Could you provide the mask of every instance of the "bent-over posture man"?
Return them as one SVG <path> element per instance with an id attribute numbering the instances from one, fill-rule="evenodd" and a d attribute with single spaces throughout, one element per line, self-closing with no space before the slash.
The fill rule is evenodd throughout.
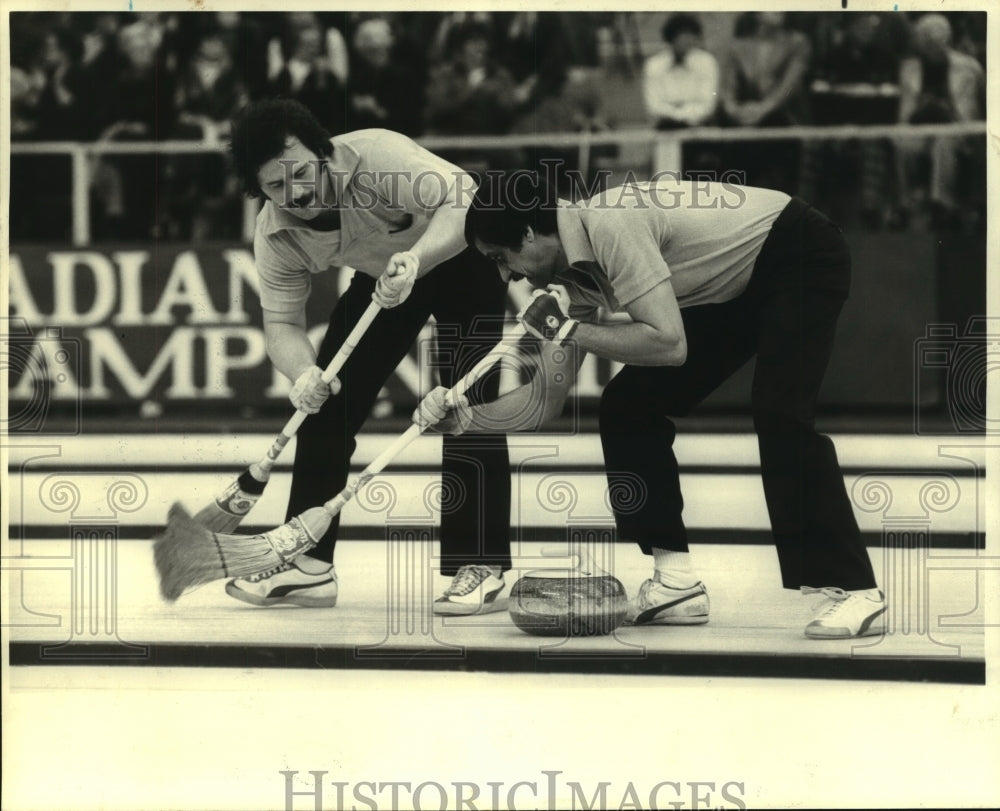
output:
<path id="1" fill-rule="evenodd" d="M 629 618 L 635 625 L 707 623 L 710 608 L 707 590 L 690 563 L 671 417 L 684 416 L 748 360 L 757 357 L 750 406 L 759 444 L 764 489 L 784 587 L 822 595 L 822 604 L 804 632 L 811 637 L 856 637 L 883 631 L 885 607 L 845 489 L 833 442 L 815 430 L 817 396 L 831 352 L 837 320 L 850 286 L 850 256 L 838 227 L 802 200 L 768 189 L 668 180 L 619 187 L 577 204 L 553 200 L 542 185 L 523 174 L 481 185 L 467 215 L 466 239 L 498 266 L 503 279 L 527 277 L 538 292 L 519 317 L 532 334 L 550 344 L 574 342 L 579 349 L 626 364 L 604 389 L 600 406 L 600 429 L 609 487 L 625 493 L 637 479 L 643 490 L 630 504 L 612 498 L 619 539 L 636 542 L 653 559 L 654 571 L 631 603 Z M 443 432 L 488 422 L 519 431 L 516 408 L 505 408 L 505 398 L 473 408 L 461 402 L 449 413 L 438 389 L 423 401 L 417 415 Z M 601 313 L 628 313 L 624 322 L 602 323 Z"/>
<path id="2" fill-rule="evenodd" d="M 507 290 L 490 263 L 464 243 L 464 217 L 474 184 L 464 172 L 396 132 L 372 128 L 331 137 L 303 105 L 287 100 L 263 100 L 246 107 L 232 123 L 231 152 L 247 194 L 266 198 L 256 222 L 254 246 L 268 355 L 277 369 L 292 381 L 291 402 L 310 414 L 298 432 L 287 518 L 325 502 L 345 486 L 357 435 L 386 380 L 404 357 L 430 316 L 435 318 L 441 381 L 449 387 L 500 339 Z M 471 614 L 502 609 L 503 571 L 509 569 L 510 472 L 506 437 L 470 435 L 444 438 L 441 520 L 441 573 L 455 577 L 443 596 L 434 603 L 435 614 Z M 227 583 L 228 594 L 255 605 L 335 606 L 339 590 L 333 564 L 339 523 L 337 517 L 316 548 L 276 570 Z M 347 265 L 358 271 L 334 306 L 318 352 L 314 352 L 306 334 L 305 305 L 311 290 L 311 275 Z M 322 383 L 321 373 L 374 298 L 384 309 L 366 332 L 331 387 Z M 495 395 L 496 380 L 472 391 L 472 398 Z"/>

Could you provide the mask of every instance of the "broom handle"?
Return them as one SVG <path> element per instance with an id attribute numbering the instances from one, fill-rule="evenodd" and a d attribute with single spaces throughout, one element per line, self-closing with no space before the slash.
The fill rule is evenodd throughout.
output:
<path id="1" fill-rule="evenodd" d="M 382 471 L 392 460 L 398 454 L 422 433 L 423 427 L 417 424 L 413 424 L 387 448 L 381 453 L 352 481 L 337 495 L 322 506 L 331 516 L 337 514 L 369 480 Z M 520 324 L 510 331 L 493 350 L 482 359 L 450 389 L 447 396 L 451 403 L 493 367 L 495 363 L 514 352 L 518 346 L 516 340 L 525 334 L 524 326 Z"/>
<path id="2" fill-rule="evenodd" d="M 328 385 L 335 377 L 350 356 L 364 334 L 382 308 L 374 300 L 365 311 L 336 354 L 322 373 L 321 378 Z M 288 421 L 267 451 L 264 457 L 251 468 L 253 474 L 263 474 L 265 479 L 285 447 L 295 435 L 307 416 L 306 412 L 298 410 Z M 262 478 L 255 475 L 254 478 Z"/>

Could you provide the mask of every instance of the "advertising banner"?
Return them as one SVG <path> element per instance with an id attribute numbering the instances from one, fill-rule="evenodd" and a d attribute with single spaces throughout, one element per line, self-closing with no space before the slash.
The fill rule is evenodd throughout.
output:
<path id="1" fill-rule="evenodd" d="M 273 369 L 266 353 L 252 252 L 242 244 L 77 247 L 13 246 L 9 269 L 10 298 L 8 367 L 10 400 L 14 407 L 40 398 L 39 385 L 53 407 L 78 407 L 84 413 L 140 413 L 144 416 L 189 415 L 217 406 L 254 414 L 275 413 L 287 404 L 288 381 Z M 938 250 L 931 236 L 855 234 L 850 238 L 855 270 L 852 293 L 841 317 L 839 336 L 823 390 L 824 408 L 912 410 L 914 399 L 914 344 L 939 317 Z M 432 372 L 415 346 L 386 384 L 385 399 L 397 413 L 407 414 L 431 382 Z M 354 269 L 343 268 L 315 275 L 306 316 L 312 340 L 318 345 L 335 299 L 349 282 Z M 619 367 L 611 361 L 586 358 L 576 386 L 582 412 L 594 411 L 601 391 Z M 711 408 L 747 411 L 753 362 L 705 402 Z M 916 393 L 921 402 L 938 397 L 934 390 Z M 516 314 L 518 294 L 511 292 L 511 319 Z"/>

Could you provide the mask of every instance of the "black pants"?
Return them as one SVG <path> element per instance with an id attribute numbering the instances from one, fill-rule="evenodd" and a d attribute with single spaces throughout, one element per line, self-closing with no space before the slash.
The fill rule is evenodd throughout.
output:
<path id="1" fill-rule="evenodd" d="M 875 587 L 874 575 L 848 498 L 832 441 L 815 430 L 816 400 L 832 349 L 836 323 L 850 285 L 850 258 L 840 230 L 828 218 L 794 197 L 775 223 L 757 258 L 749 286 L 738 298 L 722 304 L 691 307 L 681 310 L 688 347 L 687 363 L 678 367 L 626 367 L 607 385 L 601 400 L 600 429 L 619 538 L 639 543 L 646 555 L 655 547 L 686 552 L 687 542 L 677 460 L 671 448 L 677 431 L 669 416 L 684 416 L 756 354 L 751 406 L 760 453 L 764 492 L 785 588 L 837 586 L 849 590 Z"/>
<path id="2" fill-rule="evenodd" d="M 450 386 L 496 345 L 502 335 L 507 289 L 492 263 L 470 248 L 419 279 L 405 303 L 379 314 L 339 373 L 343 386 L 339 395 L 330 397 L 318 413 L 307 418 L 299 430 L 287 518 L 326 501 L 345 486 L 358 434 L 385 382 L 413 344 L 431 314 L 436 320 L 436 356 L 443 385 Z M 454 575 L 461 565 L 477 563 L 510 568 L 510 470 L 506 436 L 466 434 L 443 438 L 441 528 L 441 573 Z M 357 272 L 331 313 L 329 327 L 318 352 L 317 365 L 326 366 L 370 303 L 376 280 Z M 339 516 L 310 555 L 332 562 L 339 525 Z M 471 402 L 496 397 L 499 377 L 492 374 L 470 391 Z"/>

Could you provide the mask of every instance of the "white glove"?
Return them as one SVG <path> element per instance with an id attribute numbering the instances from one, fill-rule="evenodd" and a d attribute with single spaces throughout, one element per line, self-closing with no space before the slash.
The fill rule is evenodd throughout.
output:
<path id="1" fill-rule="evenodd" d="M 305 370 L 296 380 L 291 390 L 289 397 L 295 408 L 308 414 L 313 414 L 317 413 L 331 393 L 335 395 L 339 393 L 341 386 L 340 380 L 336 377 L 328 384 L 322 380 L 322 370 L 315 365 Z"/>
<path id="2" fill-rule="evenodd" d="M 412 419 L 414 423 L 425 429 L 430 429 L 438 433 L 457 436 L 468 430 L 472 423 L 472 410 L 467 398 L 462 395 L 453 406 L 448 395 L 449 389 L 439 385 L 423 399 L 414 412 Z"/>
<path id="3" fill-rule="evenodd" d="M 419 258 L 411 252 L 402 252 L 393 255 L 389 261 L 386 269 L 377 281 L 372 298 L 382 309 L 387 309 L 397 306 L 405 301 L 410 294 L 416 279 L 419 266 Z"/>

